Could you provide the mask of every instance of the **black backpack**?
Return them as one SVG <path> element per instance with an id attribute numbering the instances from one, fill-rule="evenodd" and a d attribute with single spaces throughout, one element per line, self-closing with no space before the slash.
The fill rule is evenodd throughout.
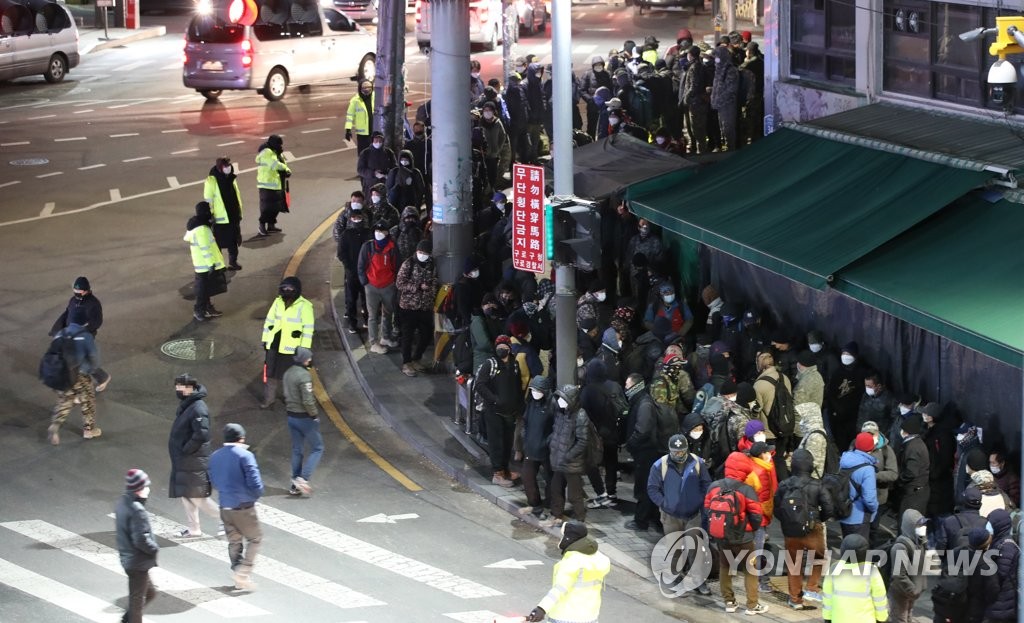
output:
<path id="1" fill-rule="evenodd" d="M 470 331 L 467 329 L 456 335 L 452 352 L 454 368 L 460 373 L 465 374 L 472 372 L 473 368 L 473 349 Z"/>
<path id="2" fill-rule="evenodd" d="M 801 447 L 806 448 L 806 444 L 811 435 L 817 434 L 822 436 L 826 444 L 826 451 L 824 467 L 822 477 L 827 474 L 836 474 L 839 470 L 839 453 L 834 441 L 825 431 L 819 429 L 812 431 L 805 437 L 801 443 Z"/>
<path id="3" fill-rule="evenodd" d="M 757 380 L 766 380 L 775 387 L 775 397 L 767 417 L 769 428 L 778 437 L 791 437 L 795 431 L 796 413 L 792 395 L 785 383 L 768 376 Z"/>
<path id="4" fill-rule="evenodd" d="M 78 375 L 79 366 L 73 363 L 76 358 L 74 338 L 86 330 L 81 329 L 73 334 L 68 334 L 65 328 L 52 340 L 39 365 L 39 377 L 46 386 L 57 391 L 66 391 L 72 388 Z"/>
<path id="5" fill-rule="evenodd" d="M 852 480 L 853 473 L 866 466 L 871 467 L 872 463 L 861 463 L 848 468 L 842 468 L 836 473 L 827 473 L 822 479 L 822 483 L 828 490 L 832 497 L 834 506 L 834 519 L 847 519 L 852 513 L 854 500 L 862 496 L 862 490 L 860 484 Z M 856 494 L 851 496 L 850 491 L 851 484 Z"/>
<path id="6" fill-rule="evenodd" d="M 670 438 L 680 432 L 679 420 L 678 416 L 673 408 L 664 404 L 655 403 L 657 420 L 656 433 L 656 442 L 659 448 L 667 448 Z"/>
<path id="7" fill-rule="evenodd" d="M 816 525 L 816 514 L 807 499 L 806 489 L 796 478 L 788 478 L 780 484 L 777 502 L 773 512 L 774 516 L 779 519 L 783 534 L 787 537 L 800 537 L 808 535 Z"/>

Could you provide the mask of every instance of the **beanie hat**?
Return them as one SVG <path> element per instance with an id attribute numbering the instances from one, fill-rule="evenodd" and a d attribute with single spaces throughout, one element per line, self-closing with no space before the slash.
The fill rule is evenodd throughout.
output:
<path id="1" fill-rule="evenodd" d="M 615 328 L 609 326 L 602 335 L 602 344 L 614 353 L 618 353 L 621 350 L 618 342 L 618 336 Z"/>
<path id="2" fill-rule="evenodd" d="M 901 430 L 910 435 L 916 435 L 920 434 L 923 426 L 923 421 L 920 414 L 913 412 L 903 419 L 901 426 Z"/>
<path id="3" fill-rule="evenodd" d="M 268 145 L 275 150 L 283 148 L 283 140 L 281 136 L 276 134 L 273 134 L 268 137 L 267 142 Z"/>
<path id="4" fill-rule="evenodd" d="M 671 320 L 664 316 L 659 316 L 654 319 L 651 331 L 658 339 L 663 341 L 666 335 L 672 332 Z"/>
<path id="5" fill-rule="evenodd" d="M 145 471 L 141 469 L 134 468 L 127 471 L 125 478 L 125 487 L 126 491 L 137 492 L 150 485 L 150 479 Z"/>
<path id="6" fill-rule="evenodd" d="M 968 538 L 968 543 L 970 548 L 976 550 L 983 548 L 990 540 L 992 536 L 989 533 L 987 529 L 982 527 L 971 528 Z"/>
<path id="7" fill-rule="evenodd" d="M 223 430 L 224 443 L 232 443 L 237 442 L 246 437 L 246 431 L 242 425 L 235 423 L 228 423 Z"/>
<path id="8" fill-rule="evenodd" d="M 984 488 L 994 484 L 994 476 L 989 470 L 985 469 L 976 471 L 971 474 L 971 479 L 973 483 L 979 487 Z"/>
<path id="9" fill-rule="evenodd" d="M 384 138 L 384 134 L 380 131 L 373 131 L 371 135 L 371 139 L 374 138 Z"/>
<path id="10" fill-rule="evenodd" d="M 432 245 L 430 240 L 426 239 L 423 239 L 418 242 L 416 247 L 416 251 L 429 254 L 432 253 Z"/>
<path id="11" fill-rule="evenodd" d="M 752 38 L 752 33 L 749 31 L 744 30 L 746 31 L 741 31 L 740 35 L 742 40 L 746 42 L 750 42 Z"/>
<path id="12" fill-rule="evenodd" d="M 930 416 L 934 420 L 938 418 L 941 412 L 941 409 L 938 403 L 934 402 L 930 402 L 925 405 L 919 409 L 922 414 Z M 906 404 L 913 404 L 911 403 L 903 403 Z"/>
<path id="13" fill-rule="evenodd" d="M 302 285 L 300 279 L 296 275 L 283 278 L 279 285 L 279 292 L 288 289 L 294 290 L 296 296 L 300 296 L 302 292 Z"/>
<path id="14" fill-rule="evenodd" d="M 80 290 L 87 291 L 91 290 L 90 281 L 84 276 L 80 276 L 73 282 L 73 290 Z"/>
<path id="15" fill-rule="evenodd" d="M 788 334 L 786 330 L 782 329 L 776 329 L 771 335 L 770 340 L 772 343 L 785 344 L 789 344 L 792 338 Z"/>
<path id="16" fill-rule="evenodd" d="M 504 345 L 511 347 L 511 340 L 509 336 L 503 334 L 496 337 L 494 342 L 495 346 Z"/>
<path id="17" fill-rule="evenodd" d="M 205 201 L 201 201 L 196 204 L 195 209 L 195 215 L 199 218 L 205 221 L 212 218 L 212 210 L 211 205 Z"/>
<path id="18" fill-rule="evenodd" d="M 974 509 L 978 509 L 981 507 L 982 499 L 982 492 L 976 487 L 967 487 L 963 495 L 962 501 L 964 506 Z"/>
<path id="19" fill-rule="evenodd" d="M 474 271 L 480 269 L 480 262 L 476 255 L 469 255 L 465 260 L 463 266 L 463 273 L 467 274 Z"/>
<path id="20" fill-rule="evenodd" d="M 989 465 L 988 460 L 988 456 L 985 451 L 978 447 L 973 447 L 968 452 L 966 458 L 967 467 L 973 472 L 984 470 L 987 470 Z"/>
<path id="21" fill-rule="evenodd" d="M 73 305 L 68 314 L 68 322 L 71 324 L 81 325 L 83 326 L 87 324 L 88 320 L 88 313 L 84 306 L 80 305 Z"/>
<path id="22" fill-rule="evenodd" d="M 755 442 L 751 447 L 749 453 L 750 457 L 759 457 L 766 452 L 770 452 L 772 448 L 765 442 Z"/>
<path id="23" fill-rule="evenodd" d="M 194 388 L 198 387 L 199 383 L 197 379 L 188 373 L 184 373 L 175 377 L 175 386 L 181 385 L 182 386 L 190 386 Z"/>
<path id="24" fill-rule="evenodd" d="M 737 399 L 736 401 L 740 406 L 747 407 L 756 400 L 756 394 L 751 383 L 744 382 L 737 385 Z"/>
<path id="25" fill-rule="evenodd" d="M 737 385 L 734 381 L 730 380 L 725 380 L 721 386 L 719 394 L 724 395 L 728 395 L 737 393 Z"/>
<path id="26" fill-rule="evenodd" d="M 866 421 L 862 427 L 862 432 L 872 434 L 879 433 L 879 427 L 877 423 L 873 421 Z"/>
<path id="27" fill-rule="evenodd" d="M 689 447 L 688 441 L 685 435 L 679 434 L 675 434 L 670 439 L 668 445 L 668 451 L 671 452 L 688 451 Z"/>
<path id="28" fill-rule="evenodd" d="M 765 430 L 764 424 L 759 420 L 751 420 L 746 423 L 744 430 L 744 436 L 749 439 L 753 439 L 754 435 Z"/>
<path id="29" fill-rule="evenodd" d="M 294 361 L 299 364 L 305 364 L 306 360 L 307 361 L 313 358 L 313 354 L 310 349 L 303 347 L 298 347 L 293 357 Z"/>
<path id="30" fill-rule="evenodd" d="M 562 538 L 559 543 L 560 550 L 564 552 L 571 544 L 587 536 L 588 532 L 587 526 L 582 522 L 573 520 L 565 523 L 562 528 Z"/>
<path id="31" fill-rule="evenodd" d="M 859 534 L 853 533 L 843 537 L 840 547 L 841 554 L 845 556 L 853 556 L 851 562 L 862 562 L 866 560 L 867 552 L 869 545 L 867 539 Z"/>
<path id="32" fill-rule="evenodd" d="M 810 350 L 805 350 L 800 352 L 797 358 L 797 362 L 803 367 L 808 368 L 817 365 L 816 357 Z"/>
<path id="33" fill-rule="evenodd" d="M 855 357 L 859 355 L 859 347 L 856 341 L 852 341 L 843 346 L 841 353 L 847 353 Z"/>
<path id="34" fill-rule="evenodd" d="M 521 338 L 524 337 L 530 333 L 529 324 L 524 321 L 521 320 L 517 321 L 509 322 L 509 330 L 512 335 L 517 338 Z"/>
<path id="35" fill-rule="evenodd" d="M 588 316 L 580 319 L 579 324 L 580 328 L 586 331 L 590 331 L 597 327 L 597 321 L 596 317 Z"/>
<path id="36" fill-rule="evenodd" d="M 693 37 L 690 30 L 686 28 L 681 28 L 683 29 L 678 30 L 676 39 L 679 40 L 688 39 L 692 41 Z"/>
<path id="37" fill-rule="evenodd" d="M 862 432 L 856 435 L 854 446 L 857 450 L 864 452 L 870 452 L 874 449 L 875 443 L 873 436 L 870 433 Z"/>

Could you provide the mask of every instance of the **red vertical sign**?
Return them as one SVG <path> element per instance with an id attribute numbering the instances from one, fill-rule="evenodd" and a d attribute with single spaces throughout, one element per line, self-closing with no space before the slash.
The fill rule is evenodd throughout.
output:
<path id="1" fill-rule="evenodd" d="M 513 167 L 513 179 L 512 248 L 514 269 L 537 273 L 543 273 L 546 256 L 544 221 L 544 167 L 516 164 Z"/>

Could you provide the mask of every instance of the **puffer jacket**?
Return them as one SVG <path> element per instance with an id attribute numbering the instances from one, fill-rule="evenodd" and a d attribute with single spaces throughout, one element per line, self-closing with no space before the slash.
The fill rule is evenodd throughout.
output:
<path id="1" fill-rule="evenodd" d="M 877 487 L 874 468 L 876 461 L 870 454 L 857 450 L 852 450 L 843 453 L 840 459 L 840 469 L 847 469 L 866 464 L 865 466 L 857 469 L 850 475 L 850 496 L 853 501 L 851 514 L 847 518 L 840 520 L 842 524 L 855 525 L 872 521 L 878 509 Z M 857 489 L 859 485 L 859 495 Z"/>
<path id="2" fill-rule="evenodd" d="M 711 101 L 712 108 L 716 110 L 723 110 L 737 106 L 739 76 L 737 68 L 733 64 L 728 50 L 723 47 L 716 47 L 713 53 L 716 61 L 714 79 L 712 84 Z"/>
<path id="3" fill-rule="evenodd" d="M 870 453 L 876 460 L 876 480 L 878 504 L 881 505 L 886 503 L 891 490 L 894 486 L 899 476 L 899 467 L 896 455 L 888 443 L 887 437 L 879 433 L 879 439 L 875 447 Z"/>
<path id="4" fill-rule="evenodd" d="M 709 487 L 704 504 L 705 508 L 709 507 L 713 498 L 723 491 L 732 491 L 737 494 L 747 520 L 744 536 L 739 543 L 750 543 L 753 539 L 753 534 L 762 524 L 762 509 L 756 492 L 745 481 L 750 472 L 752 463 L 749 456 L 734 451 L 725 461 L 725 477 L 712 483 Z"/>
<path id="5" fill-rule="evenodd" d="M 621 404 L 626 402 L 620 386 L 616 383 L 608 380 L 605 367 L 602 361 L 595 358 L 586 364 L 586 381 L 580 393 L 581 406 L 593 422 L 605 444 L 615 444 L 617 437 L 617 420 L 624 414 L 616 413 L 615 402 L 612 397 L 615 392 L 621 397 Z"/>
<path id="6" fill-rule="evenodd" d="M 170 498 L 202 498 L 211 496 L 211 486 L 208 473 L 209 457 L 211 453 L 209 425 L 209 412 L 204 399 L 208 395 L 205 386 L 200 385 L 195 391 L 180 402 L 168 441 L 168 448 L 171 461 L 171 473 L 168 483 Z"/>
<path id="7" fill-rule="evenodd" d="M 993 530 L 993 538 L 990 549 L 1000 552 L 996 560 L 998 569 L 995 579 L 998 585 L 998 591 L 993 595 L 987 595 L 985 614 L 985 621 L 1017 621 L 1018 603 L 1018 563 L 1020 555 L 1020 547 L 1014 542 L 1011 533 L 1012 523 L 1010 514 L 1005 510 L 992 511 L 988 518 Z"/>
<path id="8" fill-rule="evenodd" d="M 423 238 L 423 227 L 421 222 L 418 208 L 411 206 L 407 206 L 402 211 L 400 223 L 391 229 L 391 235 L 398 247 L 399 262 L 403 262 L 415 254 L 416 247 Z"/>
<path id="9" fill-rule="evenodd" d="M 160 547 L 154 537 L 144 502 L 132 492 L 126 491 L 119 500 L 115 510 L 116 538 L 120 561 L 125 571 L 146 571 L 157 566 L 156 557 Z"/>
<path id="10" fill-rule="evenodd" d="M 759 457 L 751 457 L 753 468 L 747 479 L 747 483 L 754 487 L 761 505 L 763 513 L 763 526 L 768 526 L 772 519 L 774 507 L 774 496 L 778 489 L 778 480 L 773 461 L 765 461 Z"/>
<path id="11" fill-rule="evenodd" d="M 564 410 L 556 407 L 554 423 L 550 447 L 551 466 L 554 471 L 570 474 L 583 474 L 586 468 L 586 450 L 589 419 L 586 413 L 579 405 L 579 388 L 575 386 L 566 386 L 554 393 L 555 400 L 560 397 L 566 400 L 568 407 Z"/>
<path id="12" fill-rule="evenodd" d="M 530 381 L 526 399 L 526 405 L 523 415 L 523 449 L 524 459 L 543 462 L 548 460 L 550 452 L 549 447 L 552 435 L 555 405 L 551 394 L 552 382 L 548 377 L 536 376 Z M 534 399 L 530 390 L 534 389 L 544 391 L 544 397 L 539 400 Z"/>
<path id="13" fill-rule="evenodd" d="M 437 290 L 437 277 L 433 257 L 422 263 L 414 256 L 405 260 L 398 272 L 396 278 L 396 286 L 399 296 L 399 307 L 404 310 L 432 311 Z M 421 286 L 427 285 L 426 290 Z"/>
<path id="14" fill-rule="evenodd" d="M 821 523 L 831 518 L 834 513 L 834 504 L 827 488 L 823 486 L 820 480 L 812 477 L 813 459 L 808 451 L 804 449 L 798 449 L 792 454 L 791 465 L 791 476 L 780 483 L 778 489 L 775 494 L 773 508 L 778 508 L 785 505 L 787 492 L 798 490 L 802 491 L 807 504 L 810 516 L 815 524 Z M 784 529 L 783 536 L 796 537 L 801 537 L 806 535 L 798 534 L 786 535 Z M 781 525 L 785 529 L 786 523 Z"/>
<path id="15" fill-rule="evenodd" d="M 921 595 L 927 585 L 927 578 L 924 573 L 925 557 L 922 556 L 926 546 L 925 540 L 918 537 L 915 533 L 915 529 L 923 516 L 916 509 L 908 508 L 901 517 L 900 533 L 891 550 L 894 560 L 905 555 L 905 559 L 899 558 L 901 565 L 892 564 L 893 571 L 889 586 L 889 591 L 907 598 L 915 599 Z"/>

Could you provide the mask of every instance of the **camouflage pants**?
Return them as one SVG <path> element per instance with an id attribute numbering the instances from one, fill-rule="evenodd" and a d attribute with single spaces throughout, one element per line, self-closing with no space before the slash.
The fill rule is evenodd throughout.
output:
<path id="1" fill-rule="evenodd" d="M 58 391 L 58 401 L 54 408 L 52 419 L 52 424 L 59 426 L 63 425 L 74 406 L 76 398 L 82 407 L 83 429 L 91 429 L 95 422 L 95 393 L 92 380 L 89 375 L 80 372 L 71 389 L 66 391 Z"/>

